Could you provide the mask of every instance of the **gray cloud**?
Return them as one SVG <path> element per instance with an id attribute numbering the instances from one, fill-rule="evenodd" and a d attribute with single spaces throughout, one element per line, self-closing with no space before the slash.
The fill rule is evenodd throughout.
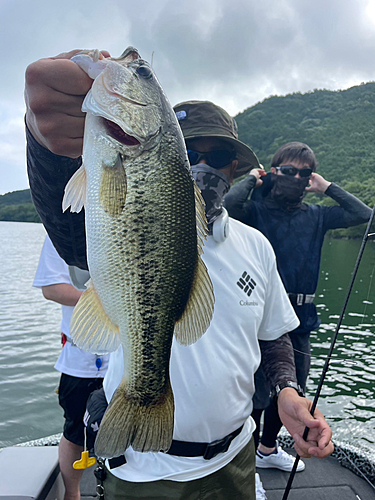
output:
<path id="1" fill-rule="evenodd" d="M 224 107 L 233 115 L 271 95 L 282 95 L 297 91 L 305 92 L 316 88 L 339 89 L 375 79 L 374 59 L 375 53 L 375 1 L 351 0 L 282 0 L 233 0 L 229 2 L 222 0 L 157 0 L 108 0 L 104 3 L 96 0 L 67 0 L 58 4 L 45 0 L 4 2 L 0 5 L 2 62 L 0 117 L 0 193 L 27 187 L 24 154 L 24 138 L 22 118 L 24 111 L 23 96 L 24 72 L 27 65 L 38 58 L 50 56 L 74 48 L 94 48 L 107 49 L 116 57 L 129 45 L 137 47 L 144 58 L 150 60 L 153 54 L 154 68 L 172 104 L 189 99 L 209 99 Z"/>

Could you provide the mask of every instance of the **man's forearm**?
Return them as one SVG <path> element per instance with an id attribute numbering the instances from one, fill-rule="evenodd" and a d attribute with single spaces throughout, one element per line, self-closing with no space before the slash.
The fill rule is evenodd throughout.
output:
<path id="1" fill-rule="evenodd" d="M 297 383 L 293 347 L 289 335 L 287 333 L 274 341 L 260 341 L 260 345 L 262 354 L 262 367 L 265 375 L 271 386 L 273 387 L 287 381 L 293 382 Z"/>
<path id="2" fill-rule="evenodd" d="M 257 181 L 256 177 L 253 175 L 249 175 L 243 180 L 233 185 L 224 200 L 226 209 L 228 210 L 229 215 L 237 219 L 241 220 L 241 215 L 243 215 L 244 205 L 255 186 Z"/>
<path id="3" fill-rule="evenodd" d="M 371 213 L 371 209 L 365 204 L 360 200 L 337 185 L 332 183 L 325 192 L 326 195 L 330 197 L 335 201 L 347 212 L 346 217 L 346 221 L 347 225 L 354 225 L 363 223 L 368 221 L 370 217 Z"/>
<path id="4" fill-rule="evenodd" d="M 26 129 L 27 143 L 27 162 L 29 181 L 32 198 L 37 211 L 59 255 L 70 265 L 74 265 L 83 269 L 87 269 L 84 221 L 84 212 L 77 214 L 62 211 L 62 201 L 65 185 L 81 163 L 81 158 L 75 159 L 55 155 L 40 145 L 33 137 L 28 129 Z"/>

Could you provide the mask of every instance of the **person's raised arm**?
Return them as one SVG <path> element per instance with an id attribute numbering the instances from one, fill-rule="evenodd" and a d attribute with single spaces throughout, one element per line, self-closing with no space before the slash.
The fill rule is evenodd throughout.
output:
<path id="1" fill-rule="evenodd" d="M 87 269 L 84 226 L 84 213 L 74 214 L 68 212 L 62 213 L 62 201 L 64 189 L 69 179 L 80 166 L 84 126 L 84 113 L 80 110 L 86 93 L 91 87 L 92 81 L 70 58 L 80 51 L 74 50 L 54 57 L 40 60 L 29 65 L 26 71 L 25 98 L 26 106 L 27 167 L 32 198 L 38 213 L 49 235 L 60 255 L 68 264 Z"/>
<path id="2" fill-rule="evenodd" d="M 312 173 L 310 181 L 310 185 L 306 188 L 306 192 L 310 192 L 324 194 L 328 196 L 338 203 L 341 207 L 330 207 L 326 209 L 325 220 L 326 229 L 354 226 L 368 221 L 371 214 L 371 209 L 360 200 L 334 183 L 328 182 L 320 174 Z"/>
<path id="3" fill-rule="evenodd" d="M 265 173 L 263 169 L 252 169 L 249 174 L 241 181 L 233 185 L 225 197 L 225 208 L 227 209 L 230 216 L 244 222 L 246 207 L 246 203 L 250 194 L 255 187 L 259 187 L 264 182 L 260 179 Z"/>

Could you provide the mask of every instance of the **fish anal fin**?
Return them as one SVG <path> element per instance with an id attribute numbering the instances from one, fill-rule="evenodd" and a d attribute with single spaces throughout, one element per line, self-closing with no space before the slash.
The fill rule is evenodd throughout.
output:
<path id="1" fill-rule="evenodd" d="M 104 210 L 112 217 L 116 217 L 120 216 L 124 208 L 126 199 L 127 189 L 127 179 L 125 169 L 122 160 L 121 155 L 118 155 L 117 160 L 114 166 L 103 166 L 100 189 L 100 202 Z"/>
<path id="2" fill-rule="evenodd" d="M 189 345 L 197 341 L 207 330 L 211 321 L 214 309 L 214 295 L 212 283 L 205 265 L 200 256 L 198 256 L 197 268 L 187 304 L 181 317 L 176 323 L 174 333 L 177 341 L 183 345 Z"/>
<path id="3" fill-rule="evenodd" d="M 87 284 L 87 289 L 82 295 L 74 309 L 70 325 L 70 334 L 74 343 L 80 348 L 88 352 L 99 354 L 104 354 L 115 351 L 118 347 L 120 343 L 119 328 L 110 319 L 107 315 L 103 307 L 99 297 L 90 279 Z"/>
<path id="4" fill-rule="evenodd" d="M 87 184 L 86 175 L 86 171 L 83 164 L 76 172 L 75 172 L 66 185 L 64 190 L 64 194 L 62 203 L 62 207 L 63 213 L 70 207 L 70 211 L 78 213 L 82 210 L 86 202 L 86 188 Z"/>
<path id="5" fill-rule="evenodd" d="M 134 398 L 128 397 L 126 380 L 124 378 L 115 392 L 102 420 L 95 443 L 95 455 L 102 457 L 110 458 L 122 455 L 130 445 L 135 451 L 146 452 L 152 452 L 167 451 L 170 447 L 172 442 L 174 422 L 174 399 L 172 389 L 169 382 L 165 394 L 157 404 L 142 405 Z"/>

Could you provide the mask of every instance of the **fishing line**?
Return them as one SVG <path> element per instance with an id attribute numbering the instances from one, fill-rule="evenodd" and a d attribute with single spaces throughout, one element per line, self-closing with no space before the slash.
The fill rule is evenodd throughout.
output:
<path id="1" fill-rule="evenodd" d="M 371 292 L 373 278 L 375 269 L 375 261 L 374 259 L 374 263 L 370 277 L 370 282 L 369 284 L 367 296 L 365 302 L 365 306 L 363 315 L 365 316 L 367 308 L 367 306 L 369 302 L 370 290 Z M 375 233 L 371 233 L 373 234 L 369 234 L 369 237 L 375 235 Z"/>
<path id="2" fill-rule="evenodd" d="M 375 491 L 375 486 L 359 468 L 355 463 L 349 456 L 341 447 L 340 450 L 351 465 L 354 469 L 355 468 L 359 476 L 360 475 Z"/>
<path id="3" fill-rule="evenodd" d="M 333 337 L 331 341 L 331 345 L 323 368 L 321 376 L 310 412 L 313 416 L 315 411 L 325 378 L 332 356 L 333 351 L 345 312 L 354 284 L 357 273 L 363 254 L 367 241 L 370 235 L 370 230 L 375 214 L 375 205 L 374 207 L 369 220 L 366 229 L 359 252 L 350 283 L 342 309 Z M 287 500 L 299 462 L 300 456 L 297 454 L 282 500 Z M 306 426 L 302 439 L 306 440 L 309 430 Z"/>

